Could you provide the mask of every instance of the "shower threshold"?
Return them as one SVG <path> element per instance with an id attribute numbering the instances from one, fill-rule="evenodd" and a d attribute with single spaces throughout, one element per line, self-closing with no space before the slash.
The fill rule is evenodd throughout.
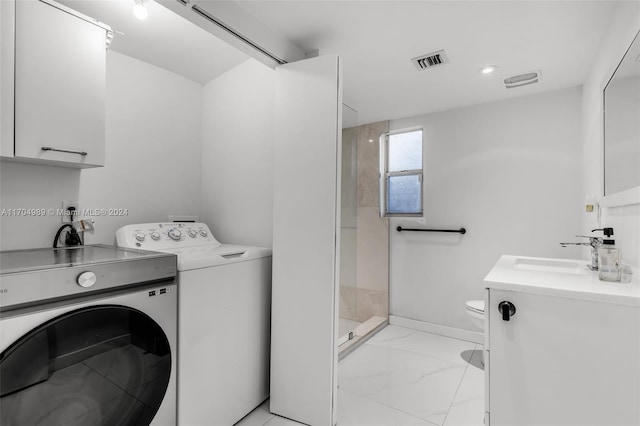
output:
<path id="1" fill-rule="evenodd" d="M 388 324 L 388 318 L 378 316 L 374 316 L 366 321 L 356 326 L 354 330 L 339 337 L 338 342 L 339 358 L 341 359 L 371 337 L 378 331 Z"/>

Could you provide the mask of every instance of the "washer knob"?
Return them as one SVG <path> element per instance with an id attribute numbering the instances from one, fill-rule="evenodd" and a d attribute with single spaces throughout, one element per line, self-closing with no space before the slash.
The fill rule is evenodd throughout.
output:
<path id="1" fill-rule="evenodd" d="M 176 241 L 180 240 L 182 235 L 181 231 L 175 228 L 172 229 L 168 231 L 168 236 L 172 239 Z"/>
<path id="2" fill-rule="evenodd" d="M 161 236 L 158 232 L 155 231 L 150 234 L 150 235 L 152 239 L 156 241 L 160 240 Z"/>
<path id="3" fill-rule="evenodd" d="M 206 230 L 202 229 L 199 232 L 202 237 L 207 237 L 208 234 Z"/>
<path id="4" fill-rule="evenodd" d="M 96 274 L 90 271 L 88 271 L 81 273 L 77 278 L 77 284 L 81 286 L 81 287 L 88 288 L 92 286 L 96 283 L 97 279 Z"/>
<path id="5" fill-rule="evenodd" d="M 197 234 L 197 232 L 195 230 L 191 229 L 188 231 L 188 235 L 193 238 L 196 238 Z"/>
<path id="6" fill-rule="evenodd" d="M 142 242 L 145 240 L 145 234 L 140 232 L 139 232 L 135 234 L 135 236 L 136 240 Z"/>

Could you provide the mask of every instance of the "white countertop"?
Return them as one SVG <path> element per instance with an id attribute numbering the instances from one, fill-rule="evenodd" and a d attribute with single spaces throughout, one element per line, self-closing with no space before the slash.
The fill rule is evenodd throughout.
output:
<path id="1" fill-rule="evenodd" d="M 630 283 L 608 282 L 599 280 L 598 272 L 590 271 L 587 266 L 590 262 L 572 259 L 558 259 L 503 255 L 484 279 L 487 288 L 493 289 L 506 290 L 561 297 L 640 307 L 640 284 L 638 274 L 634 274 Z M 551 265 L 560 265 L 555 271 Z M 576 269 L 571 269 L 571 265 L 576 265 Z"/>

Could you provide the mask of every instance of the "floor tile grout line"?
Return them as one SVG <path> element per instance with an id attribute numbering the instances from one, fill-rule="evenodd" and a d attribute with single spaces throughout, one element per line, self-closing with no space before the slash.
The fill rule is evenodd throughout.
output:
<path id="1" fill-rule="evenodd" d="M 463 372 L 441 424 L 420 417 L 400 409 L 375 400 L 366 395 L 362 395 L 345 389 L 339 389 L 338 392 L 344 392 L 366 400 L 372 403 L 390 410 L 393 412 L 400 413 L 409 417 L 433 426 L 441 426 L 445 425 L 452 407 L 456 398 L 460 391 L 461 386 L 469 370 L 469 362 L 458 362 L 432 355 L 404 348 L 400 348 L 388 345 L 384 342 L 369 341 L 362 345 L 359 349 L 364 349 L 368 346 L 374 346 L 381 349 L 395 350 L 401 353 L 411 354 L 427 360 L 433 360 L 442 362 L 455 367 L 460 367 L 464 366 Z M 468 350 L 475 351 L 478 347 L 478 343 L 468 341 L 435 334 L 419 330 L 407 329 L 413 332 L 445 338 L 444 342 L 451 340 L 464 343 L 471 348 L 463 348 L 464 351 Z M 278 416 L 269 412 L 270 417 L 261 426 L 267 426 L 275 420 Z M 355 352 L 341 360 L 340 365 L 345 361 L 354 357 Z M 402 338 L 390 340 L 396 342 Z"/>
<path id="2" fill-rule="evenodd" d="M 401 350 L 407 352 L 428 356 L 428 357 L 440 360 L 447 362 L 452 362 L 435 356 L 423 354 L 423 353 L 407 349 L 399 348 L 396 347 L 378 343 L 374 337 L 365 344 L 364 346 L 368 344 L 379 347 L 383 347 Z M 457 342 L 461 342 L 473 347 L 470 349 L 474 350 L 478 347 L 478 343 L 472 342 L 467 341 L 446 336 L 443 336 L 428 332 L 418 330 L 408 329 L 413 333 L 420 333 L 429 335 L 449 340 L 453 340 Z M 388 339 L 387 342 L 396 341 L 406 338 L 408 336 L 397 337 L 399 338 Z M 466 365 L 469 363 L 465 362 L 466 363 L 459 363 Z"/>
<path id="3" fill-rule="evenodd" d="M 362 345 L 352 354 L 340 361 L 340 367 L 344 361 L 354 357 L 358 350 L 373 346 L 380 349 L 393 350 L 403 353 L 410 354 L 426 360 L 433 360 L 442 362 L 454 367 L 464 367 L 458 383 L 447 410 L 441 423 L 436 423 L 382 402 L 373 399 L 366 395 L 362 395 L 345 389 L 339 389 L 338 392 L 342 392 L 362 398 L 370 403 L 374 404 L 397 413 L 402 414 L 422 422 L 429 426 L 445 426 L 457 397 L 460 392 L 463 382 L 469 373 L 470 362 L 473 357 L 463 363 L 453 362 L 449 359 L 426 354 L 403 348 L 400 348 L 384 344 L 380 344 L 373 341 L 369 341 Z M 448 337 L 449 336 L 440 336 L 436 334 L 423 331 L 408 329 L 418 333 L 437 336 L 467 344 L 474 353 L 482 345 L 477 343 Z M 280 416 L 274 415 L 267 409 L 266 411 L 270 417 L 261 426 L 269 426 L 269 424 L 275 424 L 274 420 Z M 283 418 L 282 419 L 293 422 L 289 419 Z M 462 348 L 465 352 L 468 348 Z M 394 339 L 395 342 L 400 339 Z M 354 361 L 358 362 L 357 358 Z"/>
<path id="4" fill-rule="evenodd" d="M 466 367 L 464 372 L 461 378 L 455 393 L 452 399 L 444 419 L 442 426 L 445 426 L 448 417 L 454 402 L 460 390 L 460 388 L 469 368 L 470 362 L 473 357 L 473 355 L 472 355 L 469 362 Z M 473 351 L 475 351 L 478 345 L 476 345 L 478 344 L 474 345 Z"/>
<path id="5" fill-rule="evenodd" d="M 459 382 L 448 409 L 444 417 L 442 425 L 436 424 L 426 419 L 414 415 L 370 398 L 367 396 L 358 394 L 344 390 L 347 392 L 359 396 L 375 403 L 403 413 L 434 425 L 441 426 L 445 423 L 454 400 L 457 395 L 463 380 L 467 372 L 469 366 L 469 362 L 464 362 L 464 369 Z M 375 342 L 369 341 L 364 344 L 360 349 L 365 349 L 368 345 L 389 350 L 396 350 L 403 353 L 408 353 L 429 359 L 438 361 L 455 366 L 462 367 L 462 363 L 451 362 L 450 360 L 444 360 L 438 357 L 427 355 L 417 352 L 401 348 L 391 346 L 376 344 Z M 477 343 L 462 341 L 469 344 L 471 347 L 470 351 L 474 351 L 478 347 Z M 454 339 L 452 340 L 461 341 L 458 339 Z"/>
<path id="6" fill-rule="evenodd" d="M 468 366 L 468 362 L 464 361 L 465 362 L 453 362 L 449 360 L 442 359 L 442 358 L 406 349 L 388 346 L 378 345 L 372 343 L 371 345 L 381 348 L 397 350 L 403 352 L 421 356 L 435 360 L 455 365 L 462 366 Z M 477 344 L 475 344 L 471 350 L 475 350 Z"/>
<path id="7" fill-rule="evenodd" d="M 468 364 L 464 370 L 461 376 L 460 381 L 457 386 L 448 409 L 446 413 L 442 424 L 434 423 L 424 418 L 411 413 L 407 412 L 396 407 L 392 406 L 380 401 L 370 398 L 369 395 L 365 395 L 357 393 L 344 389 L 342 390 L 351 394 L 368 400 L 372 402 L 408 415 L 418 419 L 425 422 L 438 426 L 442 426 L 446 420 L 449 411 L 458 392 L 458 391 L 468 367 Z"/>
<path id="8" fill-rule="evenodd" d="M 440 338 L 448 340 L 453 340 L 470 344 L 474 345 L 478 345 L 479 343 L 472 341 L 454 337 L 444 335 L 433 332 L 422 330 L 415 329 L 397 325 L 389 324 L 387 327 L 391 326 L 392 327 L 400 328 L 405 330 L 409 330 L 411 333 L 409 334 L 418 333 L 423 334 L 436 337 L 436 338 Z M 398 340 L 407 336 L 403 336 L 396 338 L 390 338 L 389 341 L 394 340 Z"/>
<path id="9" fill-rule="evenodd" d="M 409 413 L 396 407 L 391 406 L 379 401 L 372 399 L 365 395 L 361 395 L 357 393 L 347 390 L 342 390 L 342 391 L 350 394 L 367 400 L 375 404 L 379 405 L 397 412 L 402 413 L 408 416 L 435 426 L 442 426 L 438 424 L 418 416 L 414 414 Z"/>

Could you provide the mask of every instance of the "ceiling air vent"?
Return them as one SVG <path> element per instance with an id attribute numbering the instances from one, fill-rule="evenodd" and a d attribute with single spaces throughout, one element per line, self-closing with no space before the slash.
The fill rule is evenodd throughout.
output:
<path id="1" fill-rule="evenodd" d="M 436 52 L 431 53 L 414 58 L 411 59 L 411 60 L 419 71 L 435 67 L 443 64 L 450 63 L 446 55 L 444 49 Z"/>
<path id="2" fill-rule="evenodd" d="M 532 71 L 530 72 L 514 76 L 504 79 L 504 83 L 506 88 L 512 88 L 524 86 L 529 84 L 538 83 L 540 79 L 540 71 Z"/>

